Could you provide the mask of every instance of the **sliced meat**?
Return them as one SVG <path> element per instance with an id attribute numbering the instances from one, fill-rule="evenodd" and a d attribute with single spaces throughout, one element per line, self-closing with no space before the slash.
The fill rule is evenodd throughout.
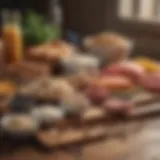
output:
<path id="1" fill-rule="evenodd" d="M 89 87 L 85 90 L 85 94 L 88 98 L 93 104 L 99 105 L 103 103 L 104 103 L 104 102 L 109 96 L 109 91 L 106 89 L 102 87 L 96 86 L 97 85 L 93 86 L 95 85 Z"/>
<path id="2" fill-rule="evenodd" d="M 109 113 L 119 115 L 124 115 L 129 114 L 133 106 L 133 103 L 132 102 L 128 100 L 125 100 L 114 98 L 107 100 L 105 104 L 105 107 Z"/>
<path id="3" fill-rule="evenodd" d="M 102 71 L 102 75 L 121 75 L 126 76 L 132 79 L 132 81 L 137 82 L 139 79 L 144 73 L 144 68 L 134 63 L 130 62 L 122 62 L 124 63 L 114 64 L 106 68 Z"/>
<path id="4" fill-rule="evenodd" d="M 145 89 L 151 92 L 154 92 L 159 93 L 160 91 L 160 72 L 156 72 L 158 73 L 153 73 L 147 74 L 142 77 L 141 78 L 139 82 L 140 86 L 141 86 Z"/>
<path id="5" fill-rule="evenodd" d="M 111 75 L 109 76 L 105 76 L 98 79 L 96 83 L 95 81 L 96 84 L 104 88 L 106 88 L 112 90 L 120 90 L 129 89 L 133 87 L 133 82 L 128 78 L 123 76 L 115 75 Z"/>

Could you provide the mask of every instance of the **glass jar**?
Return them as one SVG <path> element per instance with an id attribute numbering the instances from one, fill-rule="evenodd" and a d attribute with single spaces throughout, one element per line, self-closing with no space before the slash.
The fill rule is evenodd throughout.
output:
<path id="1" fill-rule="evenodd" d="M 23 44 L 21 30 L 20 23 L 20 16 L 18 12 L 15 12 L 11 14 L 10 16 L 8 12 L 4 12 L 3 15 L 3 19 L 2 36 L 4 44 L 4 55 L 5 63 L 8 64 L 12 64 L 20 62 L 22 59 Z"/>
<path id="2" fill-rule="evenodd" d="M 4 49 L 3 42 L 4 41 L 0 40 L 0 77 L 3 76 L 4 70 L 4 66 L 5 68 L 4 63 Z"/>

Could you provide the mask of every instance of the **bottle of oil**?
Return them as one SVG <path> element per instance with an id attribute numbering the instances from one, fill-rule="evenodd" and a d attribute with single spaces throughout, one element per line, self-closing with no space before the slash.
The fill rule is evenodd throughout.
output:
<path id="1" fill-rule="evenodd" d="M 21 30 L 20 23 L 20 13 L 18 12 L 14 12 L 11 14 L 10 15 L 8 11 L 5 11 L 3 14 L 3 21 L 2 36 L 4 44 L 4 55 L 5 63 L 8 64 L 12 64 L 20 62 L 22 59 L 23 46 Z"/>
<path id="2" fill-rule="evenodd" d="M 4 61 L 4 49 L 3 42 L 0 38 L 0 78 L 3 77 L 4 69 L 5 68 Z"/>

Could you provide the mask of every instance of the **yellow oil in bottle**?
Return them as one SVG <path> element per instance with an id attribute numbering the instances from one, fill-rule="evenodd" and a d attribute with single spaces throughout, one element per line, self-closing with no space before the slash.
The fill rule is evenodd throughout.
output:
<path id="1" fill-rule="evenodd" d="M 3 20 L 6 22 L 3 25 L 2 32 L 2 36 L 4 44 L 4 57 L 6 64 L 11 64 L 20 62 L 22 60 L 23 44 L 22 38 L 21 29 L 19 22 L 19 14 L 15 13 L 13 15 L 12 13 L 12 18 L 8 20 L 7 19 Z"/>

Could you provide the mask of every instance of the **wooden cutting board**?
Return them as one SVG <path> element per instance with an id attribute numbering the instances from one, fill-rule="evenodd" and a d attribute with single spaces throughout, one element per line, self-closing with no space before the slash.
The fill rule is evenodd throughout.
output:
<path id="1" fill-rule="evenodd" d="M 108 114 L 103 109 L 99 108 L 92 108 L 92 107 L 87 110 L 86 111 L 82 117 L 81 121 L 78 126 L 69 126 L 64 129 L 58 128 L 54 128 L 38 132 L 35 137 L 38 142 L 43 146 L 49 148 L 51 148 L 61 146 L 66 146 L 71 144 L 75 144 L 79 143 L 86 142 L 108 136 L 111 137 L 111 136 L 120 135 L 124 133 L 124 132 L 127 134 L 131 132 L 130 129 L 129 129 L 133 122 L 140 122 L 149 117 L 155 117 L 155 116 L 160 114 L 160 110 L 159 103 L 155 102 L 152 100 L 150 105 L 149 101 L 146 105 L 145 103 L 142 105 L 136 106 L 129 116 L 122 119 L 119 119 L 112 117 Z M 135 103 L 140 104 L 140 100 Z"/>
<path id="2" fill-rule="evenodd" d="M 139 105 L 136 105 L 132 111 L 128 116 L 123 119 L 118 119 L 110 116 L 107 112 L 100 108 L 91 108 L 86 111 L 82 117 L 81 124 L 82 125 L 75 128 L 71 127 L 64 130 L 60 130 L 56 128 L 54 129 L 38 132 L 37 136 L 36 137 L 38 141 L 42 145 L 50 148 L 51 147 L 55 147 L 63 145 L 67 145 L 97 139 L 101 137 L 109 136 L 118 134 L 123 132 L 128 125 L 133 122 L 136 121 L 140 121 L 148 117 L 155 117 L 155 116 L 160 114 L 160 106 L 158 102 L 157 103 L 158 98 L 157 97 L 159 96 L 155 96 L 149 99 L 151 100 L 147 102 L 149 103 L 140 102 L 139 100 L 135 102 Z"/>

